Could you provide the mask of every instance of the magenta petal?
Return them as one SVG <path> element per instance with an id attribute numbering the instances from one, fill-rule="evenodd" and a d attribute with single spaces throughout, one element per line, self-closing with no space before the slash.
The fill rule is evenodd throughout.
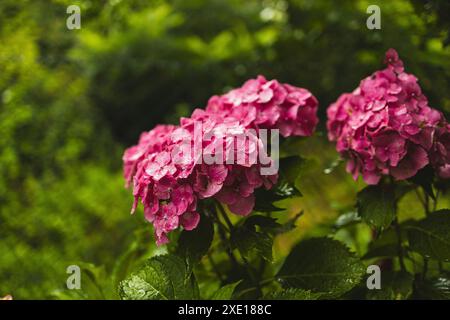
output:
<path id="1" fill-rule="evenodd" d="M 437 167 L 438 176 L 443 179 L 450 179 L 450 162 L 449 164 L 445 164 L 438 168 Z"/>
<path id="2" fill-rule="evenodd" d="M 228 205 L 235 204 L 238 199 L 238 195 L 232 188 L 228 187 L 224 187 L 214 196 L 221 202 Z"/>
<path id="3" fill-rule="evenodd" d="M 366 183 L 370 185 L 377 185 L 380 180 L 381 176 L 375 172 L 367 171 L 365 172 L 363 172 L 363 178 Z"/>
<path id="4" fill-rule="evenodd" d="M 238 199 L 234 204 L 228 205 L 229 208 L 232 213 L 243 216 L 246 216 L 252 212 L 255 204 L 255 198 L 253 194 L 245 198 L 243 197 L 238 198 Z"/>
<path id="5" fill-rule="evenodd" d="M 181 216 L 181 224 L 185 230 L 190 231 L 196 228 L 200 220 L 200 214 L 194 211 L 192 212 L 188 212 Z"/>
<path id="6" fill-rule="evenodd" d="M 393 167 L 390 171 L 396 180 L 402 180 L 407 179 L 412 177 L 421 169 L 427 165 L 429 161 L 426 151 L 421 147 L 413 145 L 408 148 L 408 153 L 406 157 L 401 160 L 397 167 Z"/>
<path id="7" fill-rule="evenodd" d="M 213 196 L 219 192 L 222 188 L 223 185 L 221 184 L 209 183 L 204 191 L 202 191 L 199 193 L 202 199 L 203 198 L 208 198 Z"/>
<path id="8" fill-rule="evenodd" d="M 168 237 L 164 233 L 160 235 L 159 236 L 155 235 L 156 239 L 156 242 L 157 246 L 160 246 L 168 243 L 169 241 Z"/>

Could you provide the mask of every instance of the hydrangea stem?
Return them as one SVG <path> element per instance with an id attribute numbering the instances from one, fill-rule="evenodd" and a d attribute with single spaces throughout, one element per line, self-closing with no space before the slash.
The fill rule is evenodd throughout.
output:
<path id="1" fill-rule="evenodd" d="M 397 216 L 393 222 L 393 224 L 397 237 L 398 251 L 398 255 L 400 267 L 402 271 L 406 271 L 406 269 L 404 261 L 404 256 L 402 244 L 402 238 L 400 224 L 399 226 Z"/>
<path id="2" fill-rule="evenodd" d="M 207 255 L 209 263 L 210 263 L 212 268 L 214 272 L 218 278 L 221 283 L 223 281 L 223 277 L 217 266 L 217 265 L 213 259 L 210 253 L 207 254 Z"/>
<path id="3" fill-rule="evenodd" d="M 230 242 L 227 240 L 226 231 L 231 232 L 231 231 L 226 229 L 225 224 L 224 226 L 217 215 L 216 214 L 216 219 L 218 222 L 218 226 L 219 236 L 222 242 L 226 247 L 225 250 L 230 259 L 230 260 L 235 267 L 239 267 L 239 264 L 231 249 L 231 248 L 228 243 Z"/>
<path id="4" fill-rule="evenodd" d="M 250 264 L 246 258 L 243 254 L 239 252 L 241 258 L 244 263 L 246 272 L 252 281 L 256 286 L 256 287 L 260 291 L 259 282 L 253 272 Z M 217 202 L 217 205 L 218 209 L 230 231 L 230 233 L 232 233 L 234 229 L 234 227 L 225 210 L 220 202 Z"/>
<path id="5" fill-rule="evenodd" d="M 428 262 L 429 262 L 428 258 L 424 257 L 423 258 L 423 264 L 422 277 L 424 281 L 426 279 L 426 275 L 428 270 Z"/>
<path id="6" fill-rule="evenodd" d="M 404 261 L 404 252 L 402 242 L 403 244 L 402 238 L 401 229 L 400 225 L 398 221 L 398 199 L 395 199 L 395 217 L 392 223 L 392 225 L 396 234 L 397 238 L 397 253 L 399 260 L 400 267 L 401 271 L 406 271 L 406 267 Z M 393 191 L 397 190 L 396 189 L 395 183 L 396 183 L 394 179 L 390 176 L 388 180 L 388 183 Z"/>

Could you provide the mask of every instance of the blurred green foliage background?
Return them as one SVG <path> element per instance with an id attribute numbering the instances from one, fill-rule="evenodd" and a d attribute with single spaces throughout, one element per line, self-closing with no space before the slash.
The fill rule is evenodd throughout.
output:
<path id="1" fill-rule="evenodd" d="M 0 5 L 0 295 L 12 294 L 17 299 L 40 299 L 54 297 L 65 290 L 66 266 L 83 262 L 105 267 L 89 267 L 94 272 L 109 274 L 131 246 L 138 246 L 142 257 L 155 251 L 149 225 L 144 223 L 141 211 L 130 217 L 131 192 L 123 188 L 121 157 L 124 148 L 136 142 L 141 131 L 151 129 L 156 123 L 176 121 L 195 107 L 203 107 L 210 96 L 240 85 L 247 79 L 260 74 L 309 89 L 319 98 L 321 125 L 316 136 L 297 145 L 295 150 L 311 159 L 300 185 L 304 198 L 290 206 L 289 212 L 306 210 L 297 229 L 277 241 L 275 256 L 281 258 L 293 243 L 305 235 L 324 232 L 339 213 L 353 209 L 355 192 L 363 185 L 353 183 L 341 166 L 328 175 L 323 172 L 338 156 L 327 141 L 324 129 L 326 107 L 342 93 L 353 90 L 362 78 L 381 68 L 384 53 L 390 46 L 397 49 L 409 72 L 416 74 L 432 106 L 448 114 L 450 110 L 450 3 L 445 0 L 326 1 L 310 0 L 130 0 L 86 1 L 64 0 L 1 0 Z M 81 7 L 81 30 L 67 30 L 66 7 L 75 3 Z M 366 29 L 367 7 L 375 3 L 381 7 L 381 30 Z M 364 237 L 340 234 L 356 251 L 363 251 Z M 413 216 L 417 207 L 410 198 L 404 205 L 409 216 Z M 101 292 L 98 297 L 115 297 Z"/>

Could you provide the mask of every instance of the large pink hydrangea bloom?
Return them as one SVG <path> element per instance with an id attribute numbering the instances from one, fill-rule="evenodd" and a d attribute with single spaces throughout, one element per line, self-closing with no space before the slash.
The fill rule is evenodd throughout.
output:
<path id="1" fill-rule="evenodd" d="M 361 81 L 360 85 L 351 93 L 342 94 L 335 103 L 331 104 L 327 111 L 328 119 L 327 124 L 329 140 L 336 141 L 337 151 L 347 159 L 347 171 L 351 173 L 356 180 L 360 173 L 367 184 L 377 184 L 383 175 L 391 175 L 397 180 L 403 180 L 412 177 L 421 169 L 430 163 L 434 166 L 441 177 L 449 177 L 449 127 L 442 113 L 430 107 L 414 75 L 404 72 L 403 63 L 394 49 L 389 49 L 386 54 L 385 62 L 388 66 L 384 70 L 378 71 Z"/>
<path id="2" fill-rule="evenodd" d="M 214 96 L 210 98 L 206 110 L 210 112 L 223 113 L 230 117 L 238 119 L 244 126 L 249 127 L 271 129 L 279 129 L 282 136 L 286 137 L 293 136 L 310 136 L 314 131 L 318 122 L 317 111 L 318 105 L 318 101 L 308 90 L 292 86 L 288 84 L 282 84 L 275 80 L 267 81 L 263 76 L 259 76 L 255 79 L 250 79 L 240 88 L 235 89 L 221 96 Z"/>
<path id="3" fill-rule="evenodd" d="M 316 98 L 307 90 L 279 83 L 275 80 L 268 81 L 260 75 L 257 79 L 247 81 L 242 88 L 235 89 L 222 96 L 215 96 L 210 99 L 205 110 L 197 108 L 189 118 L 181 118 L 179 126 L 163 125 L 156 126 L 152 131 L 142 133 L 137 145 L 127 149 L 123 155 L 124 173 L 127 185 L 132 184 L 135 201 L 132 208 L 133 213 L 140 201 L 144 207 L 145 218 L 153 224 L 155 236 L 158 246 L 168 242 L 167 234 L 181 226 L 186 230 L 194 230 L 199 223 L 200 215 L 197 211 L 197 201 L 213 197 L 227 206 L 232 213 L 245 216 L 251 213 L 255 204 L 254 190 L 263 186 L 268 190 L 277 182 L 277 174 L 261 175 L 260 167 L 270 165 L 272 160 L 265 152 L 264 145 L 257 133 L 260 128 L 279 129 L 283 136 L 307 136 L 312 134 L 318 121 L 316 114 L 318 104 Z M 238 134 L 248 134 L 245 145 L 240 145 L 236 139 Z M 221 160 L 220 164 L 209 164 L 203 160 L 207 157 Z M 197 152 L 196 145 L 200 144 L 201 152 Z M 199 132 L 197 126 L 201 124 Z"/>

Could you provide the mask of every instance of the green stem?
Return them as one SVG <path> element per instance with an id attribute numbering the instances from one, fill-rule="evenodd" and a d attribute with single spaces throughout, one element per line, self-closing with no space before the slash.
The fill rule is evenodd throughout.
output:
<path id="1" fill-rule="evenodd" d="M 421 203 L 424 208 L 425 206 L 425 201 L 422 197 L 420 193 L 420 189 L 419 188 L 415 188 L 414 190 L 417 196 L 417 197 Z"/>
<path id="2" fill-rule="evenodd" d="M 436 211 L 437 207 L 438 197 L 439 199 L 440 194 L 440 190 L 438 190 L 437 189 L 436 194 L 433 204 L 433 211 Z"/>
<path id="3" fill-rule="evenodd" d="M 424 207 L 426 215 L 428 216 L 430 213 L 429 205 L 430 201 L 429 202 L 430 198 L 429 195 L 425 192 L 424 191 L 425 197 L 425 202 Z"/>
<path id="4" fill-rule="evenodd" d="M 216 221 L 218 222 L 218 226 L 219 236 L 221 240 L 225 247 L 225 250 L 230 259 L 232 263 L 235 267 L 239 267 L 239 264 L 236 258 L 233 253 L 231 248 L 229 244 L 229 240 L 227 239 L 226 232 L 231 233 L 231 230 L 227 229 L 227 228 L 220 220 L 215 210 L 212 210 Z"/>
<path id="5" fill-rule="evenodd" d="M 397 238 L 397 248 L 400 267 L 401 271 L 406 271 L 406 267 L 404 261 L 404 252 L 402 244 L 402 238 L 401 229 L 398 220 L 398 199 L 396 199 L 395 202 L 395 218 L 392 224 L 394 228 Z M 389 183 L 393 189 L 391 190 L 395 190 L 395 182 L 392 177 L 389 177 Z"/>
<path id="6" fill-rule="evenodd" d="M 223 277 L 217 266 L 210 253 L 208 253 L 207 256 L 212 268 L 214 272 L 217 276 L 220 282 L 221 282 L 223 281 Z"/>
<path id="7" fill-rule="evenodd" d="M 395 218 L 394 222 L 393 220 L 393 225 L 397 236 L 398 254 L 399 259 L 400 267 L 402 271 L 406 271 L 406 268 L 404 262 L 404 256 L 402 244 L 402 240 L 401 229 L 397 218 Z"/>
<path id="8" fill-rule="evenodd" d="M 232 231 L 234 227 L 231 221 L 225 211 L 221 203 L 217 202 L 217 207 L 219 208 L 219 212 L 220 212 L 222 216 L 230 231 Z"/>
<path id="9" fill-rule="evenodd" d="M 429 261 L 428 258 L 424 257 L 423 260 L 423 270 L 422 274 L 423 280 L 425 280 L 427 271 L 428 271 L 428 265 Z"/>
<path id="10" fill-rule="evenodd" d="M 238 250 L 239 253 L 241 258 L 244 263 L 246 271 L 252 281 L 256 284 L 257 288 L 259 288 L 259 286 L 257 278 L 254 274 L 253 272 L 250 264 L 244 255 Z M 234 229 L 234 227 L 226 212 L 221 203 L 217 201 L 217 207 L 219 208 L 219 212 L 220 212 L 231 233 L 233 233 Z"/>

